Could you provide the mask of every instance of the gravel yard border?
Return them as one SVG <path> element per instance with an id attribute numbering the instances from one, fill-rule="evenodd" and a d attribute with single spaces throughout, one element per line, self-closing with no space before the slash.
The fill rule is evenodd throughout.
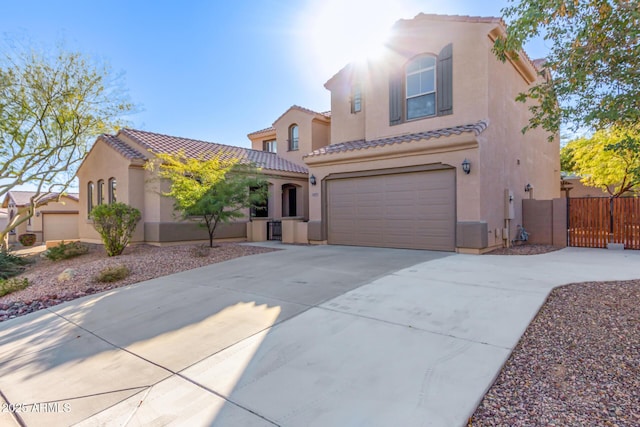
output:
<path id="1" fill-rule="evenodd" d="M 505 364 L 493 385 L 486 394 L 469 422 L 468 426 L 640 426 L 640 321 L 640 279 L 631 281 L 587 282 L 567 285 L 554 289 Z"/>
<path id="2" fill-rule="evenodd" d="M 0 322 L 88 295 L 191 269 L 225 261 L 239 257 L 275 251 L 279 249 L 229 243 L 221 243 L 212 248 L 198 244 L 159 247 L 143 244 L 128 246 L 122 255 L 114 257 L 107 257 L 102 245 L 89 245 L 89 253 L 73 258 L 54 262 L 36 255 L 32 257 L 36 262 L 17 278 L 27 277 L 30 284 L 26 289 L 0 297 Z M 101 283 L 95 280 L 96 275 L 104 268 L 123 265 L 129 268 L 131 274 L 124 279 L 113 283 Z M 70 268 L 69 279 L 62 281 L 58 279 L 59 275 Z"/>

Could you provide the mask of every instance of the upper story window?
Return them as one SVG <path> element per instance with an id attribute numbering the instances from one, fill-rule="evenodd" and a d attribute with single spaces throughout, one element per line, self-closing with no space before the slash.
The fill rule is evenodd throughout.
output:
<path id="1" fill-rule="evenodd" d="M 112 177 L 112 178 L 109 179 L 108 183 L 109 187 L 108 192 L 108 200 L 109 204 L 116 203 L 117 199 L 116 194 L 116 179 Z"/>
<path id="2" fill-rule="evenodd" d="M 299 129 L 297 124 L 295 124 L 289 127 L 289 151 L 293 151 L 298 150 L 299 144 Z"/>
<path id="3" fill-rule="evenodd" d="M 87 185 L 87 211 L 89 215 L 92 211 L 94 206 L 94 183 L 90 181 Z"/>
<path id="4" fill-rule="evenodd" d="M 436 115 L 436 58 L 432 56 L 423 56 L 415 59 L 406 66 L 406 111 L 408 120 L 428 116 Z"/>
<path id="5" fill-rule="evenodd" d="M 99 205 L 103 203 L 104 201 L 104 180 L 98 180 L 97 183 L 97 204 Z"/>
<path id="6" fill-rule="evenodd" d="M 351 107 L 351 113 L 356 113 L 361 111 L 362 109 L 362 96 L 361 87 L 359 84 L 355 84 L 352 86 Z"/>
<path id="7" fill-rule="evenodd" d="M 452 44 L 445 45 L 437 56 L 430 54 L 423 54 L 412 59 L 401 68 L 395 70 L 390 74 L 389 89 L 389 125 L 397 125 L 410 120 L 453 114 L 453 74 L 452 70 L 453 59 Z"/>
<path id="8" fill-rule="evenodd" d="M 263 141 L 263 151 L 275 153 L 277 152 L 277 149 L 276 140 L 266 140 L 268 141 Z"/>

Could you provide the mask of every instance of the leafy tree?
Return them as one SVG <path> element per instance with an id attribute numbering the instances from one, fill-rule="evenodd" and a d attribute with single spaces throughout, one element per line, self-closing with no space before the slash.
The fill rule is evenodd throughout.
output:
<path id="1" fill-rule="evenodd" d="M 141 218 L 140 210 L 120 202 L 110 204 L 102 204 L 94 207 L 90 214 L 94 227 L 100 235 L 103 241 L 108 256 L 116 256 L 121 254 L 127 246 L 136 227 L 138 222 Z"/>
<path id="2" fill-rule="evenodd" d="M 0 137 L 0 201 L 10 191 L 20 185 L 29 184 L 35 187 L 35 194 L 31 199 L 31 206 L 14 217 L 0 233 L 0 240 L 5 241 L 4 237 L 12 229 L 30 218 L 43 194 L 54 193 L 63 194 L 73 180 L 76 168 L 85 156 L 88 144 L 100 134 L 115 131 L 121 124 L 121 118 L 132 110 L 132 106 L 126 99 L 125 92 L 119 85 L 119 77 L 113 75 L 108 67 L 93 65 L 90 60 L 79 53 L 66 51 L 62 47 L 54 53 L 41 53 L 24 49 L 0 47 Z"/>
<path id="3" fill-rule="evenodd" d="M 574 172 L 582 177 L 582 182 L 587 185 L 601 188 L 609 193 L 611 197 L 618 197 L 626 192 L 640 189 L 640 131 L 639 127 L 631 128 L 624 128 L 617 127 L 599 131 L 589 138 L 582 138 L 572 141 L 561 150 L 561 158 L 566 159 L 564 165 L 568 169 L 567 172 Z"/>
<path id="4" fill-rule="evenodd" d="M 210 246 L 213 247 L 213 239 L 218 225 L 244 216 L 243 210 L 252 207 L 258 207 L 267 200 L 267 190 L 266 183 L 255 166 L 243 163 L 238 160 L 215 155 L 190 158 L 183 152 L 172 154 L 155 153 L 157 159 L 147 164 L 149 170 L 157 170 L 160 178 L 167 179 L 170 183 L 170 190 L 161 194 L 174 199 L 174 207 L 181 215 L 183 219 L 199 218 L 202 226 L 207 228 Z"/>
<path id="5" fill-rule="evenodd" d="M 640 14 L 637 0 L 509 0 L 512 4 L 502 10 L 508 24 L 507 37 L 497 39 L 494 45 L 494 51 L 499 59 L 504 60 L 515 52 L 520 52 L 526 42 L 539 36 L 543 37 L 550 49 L 544 67 L 551 72 L 550 80 L 533 87 L 518 97 L 521 102 L 530 99 L 537 101 L 530 108 L 533 114 L 528 126 L 524 129 L 541 127 L 554 134 L 559 130 L 561 123 L 571 125 L 575 129 L 582 127 L 601 129 L 614 124 L 622 126 L 632 125 L 640 121 Z"/>

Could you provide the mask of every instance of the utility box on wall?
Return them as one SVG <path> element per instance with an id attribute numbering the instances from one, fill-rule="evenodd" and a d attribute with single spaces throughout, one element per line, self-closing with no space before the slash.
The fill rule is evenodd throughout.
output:
<path id="1" fill-rule="evenodd" d="M 515 218 L 514 200 L 513 191 L 509 190 L 510 189 L 505 189 L 504 194 L 504 198 L 505 214 L 504 212 L 505 219 L 509 219 L 510 220 Z"/>

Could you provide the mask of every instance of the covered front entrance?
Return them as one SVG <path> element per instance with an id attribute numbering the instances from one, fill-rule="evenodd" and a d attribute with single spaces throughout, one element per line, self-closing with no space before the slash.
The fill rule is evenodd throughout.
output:
<path id="1" fill-rule="evenodd" d="M 368 176 L 350 177 L 327 180 L 327 205 L 328 243 L 332 244 L 454 251 L 455 245 L 456 205 L 455 168 L 403 173 L 368 172 Z"/>

